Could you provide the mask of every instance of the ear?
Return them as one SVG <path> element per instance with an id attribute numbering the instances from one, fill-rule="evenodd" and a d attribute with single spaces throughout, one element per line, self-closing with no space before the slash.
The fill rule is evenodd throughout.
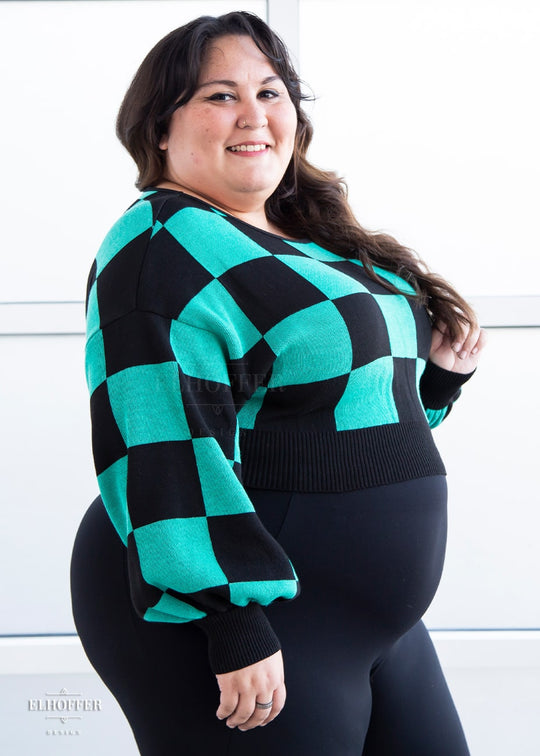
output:
<path id="1" fill-rule="evenodd" d="M 159 144 L 159 148 L 164 151 L 168 149 L 168 136 L 167 134 L 163 134 L 160 140 Z"/>

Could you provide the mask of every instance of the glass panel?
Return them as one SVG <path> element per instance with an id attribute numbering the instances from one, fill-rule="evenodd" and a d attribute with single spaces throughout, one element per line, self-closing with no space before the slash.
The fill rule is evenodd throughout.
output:
<path id="1" fill-rule="evenodd" d="M 316 137 L 312 155 L 314 162 L 345 175 L 350 185 L 350 197 L 360 222 L 371 229 L 384 229 L 412 248 L 468 295 L 536 294 L 540 269 L 537 223 L 540 200 L 540 100 L 538 96 L 540 5 L 536 0 L 441 0 L 432 3 L 427 0 L 300 0 L 300 55 L 303 76 L 320 99 L 314 107 Z"/>

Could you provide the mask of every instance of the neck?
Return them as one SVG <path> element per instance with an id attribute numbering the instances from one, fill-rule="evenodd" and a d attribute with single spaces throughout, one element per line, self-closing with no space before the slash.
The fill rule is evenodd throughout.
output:
<path id="1" fill-rule="evenodd" d="M 216 208 L 225 212 L 249 224 L 266 231 L 280 235 L 283 235 L 281 230 L 268 221 L 265 211 L 264 205 L 247 210 L 240 210 L 215 201 L 212 197 L 197 192 L 179 183 L 168 179 L 166 179 L 156 184 L 156 187 L 179 191 L 202 200 Z"/>

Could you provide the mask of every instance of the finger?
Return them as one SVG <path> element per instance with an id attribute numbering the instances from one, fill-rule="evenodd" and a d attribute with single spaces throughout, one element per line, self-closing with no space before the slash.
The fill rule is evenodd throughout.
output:
<path id="1" fill-rule="evenodd" d="M 481 328 L 477 326 L 471 329 L 466 340 L 465 340 L 463 349 L 469 352 L 474 348 L 479 338 Z"/>
<path id="2" fill-rule="evenodd" d="M 231 690 L 221 690 L 220 704 L 216 713 L 217 718 L 221 720 L 228 718 L 235 712 L 238 704 L 238 693 Z"/>
<path id="3" fill-rule="evenodd" d="M 480 332 L 480 328 L 477 326 L 470 329 L 461 343 L 457 343 L 453 345 L 453 350 L 457 353 L 459 358 L 463 360 L 467 358 L 476 344 L 478 340 Z"/>
<path id="4" fill-rule="evenodd" d="M 476 354 L 480 352 L 484 348 L 487 341 L 487 334 L 485 330 L 481 328 L 478 339 L 476 343 L 471 350 L 471 354 Z"/>
<path id="5" fill-rule="evenodd" d="M 286 698 L 286 688 L 284 684 L 283 684 L 278 687 L 274 693 L 273 700 L 273 706 L 268 716 L 262 726 L 265 726 L 275 719 L 282 710 L 285 704 Z"/>
<path id="6" fill-rule="evenodd" d="M 235 710 L 227 720 L 227 726 L 233 728 L 245 724 L 252 716 L 256 708 L 255 705 L 256 700 L 253 693 L 240 694 L 237 705 Z"/>
<path id="7" fill-rule="evenodd" d="M 252 729 L 265 723 L 269 716 L 273 708 L 274 703 L 273 700 L 273 691 L 271 692 L 258 695 L 253 703 L 255 708 L 247 721 L 240 725 L 238 729 L 242 731 Z M 272 706 L 263 708 L 257 705 L 257 703 L 270 703 Z"/>

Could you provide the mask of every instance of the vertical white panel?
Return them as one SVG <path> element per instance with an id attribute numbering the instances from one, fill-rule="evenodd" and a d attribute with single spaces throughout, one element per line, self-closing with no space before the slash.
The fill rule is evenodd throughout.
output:
<path id="1" fill-rule="evenodd" d="M 0 398 L 0 471 L 3 526 L 0 530 L 0 602 L 0 634 L 74 632 L 69 591 L 69 567 L 71 550 L 76 530 L 83 513 L 98 492 L 91 457 L 88 396 L 84 380 L 84 338 L 74 336 L 0 336 L 2 367 Z"/>
<path id="2" fill-rule="evenodd" d="M 444 575 L 439 591 L 427 616 L 428 626 L 442 628 L 540 628 L 540 550 L 538 546 L 540 527 L 540 490 L 538 484 L 540 405 L 537 394 L 540 383 L 540 328 L 490 330 L 488 344 L 476 375 L 463 388 L 463 394 L 446 420 L 433 433 L 447 467 L 449 488 L 449 538 Z"/>
<path id="3" fill-rule="evenodd" d="M 449 278 L 467 294 L 537 294 L 540 265 L 537 220 L 540 201 L 540 99 L 538 95 L 540 4 L 535 0 L 360 0 L 300 0 L 300 14 L 302 74 L 319 98 L 314 108 L 316 135 L 312 159 L 348 178 L 352 203 L 361 222 L 369 228 L 386 230 L 419 252 L 431 266 Z"/>

